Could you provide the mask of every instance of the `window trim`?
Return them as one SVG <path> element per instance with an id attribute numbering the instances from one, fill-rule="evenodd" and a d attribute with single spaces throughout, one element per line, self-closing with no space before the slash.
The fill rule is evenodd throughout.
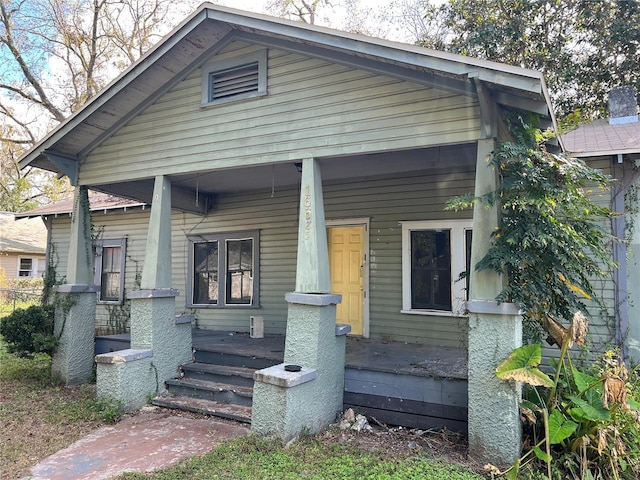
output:
<path id="1" fill-rule="evenodd" d="M 227 232 L 209 234 L 191 235 L 187 236 L 187 267 L 186 292 L 186 307 L 195 308 L 218 309 L 222 308 L 241 309 L 251 309 L 260 308 L 259 288 L 260 266 L 259 262 L 260 236 L 259 229 L 249 231 Z M 243 304 L 227 303 L 226 291 L 227 277 L 227 241 L 253 239 L 253 245 L 252 257 L 253 263 L 253 290 L 250 304 Z M 194 286 L 194 243 L 218 241 L 218 302 L 214 304 L 199 304 L 193 302 Z"/>
<path id="2" fill-rule="evenodd" d="M 465 293 L 466 283 L 458 280 L 460 273 L 465 270 L 466 260 L 465 231 L 472 230 L 473 222 L 472 218 L 463 220 L 412 221 L 400 222 L 402 230 L 402 309 L 400 313 L 422 315 L 445 316 L 453 316 L 458 317 L 465 316 L 466 295 Z M 418 230 L 450 230 L 451 254 L 451 298 L 452 310 L 420 309 L 411 308 L 411 232 Z"/>
<path id="3" fill-rule="evenodd" d="M 201 107 L 209 107 L 258 97 L 267 95 L 267 50 L 265 49 L 252 53 L 239 56 L 225 60 L 216 60 L 203 65 L 201 69 Z M 210 81 L 211 75 L 216 73 L 250 64 L 258 62 L 258 90 L 239 94 L 216 100 L 210 100 Z"/>
<path id="4" fill-rule="evenodd" d="M 19 256 L 17 264 L 17 279 L 37 278 L 37 259 L 33 257 L 25 256 Z M 28 275 L 20 275 L 21 272 L 24 271 L 26 272 L 27 270 L 21 268 L 22 262 L 24 260 L 31 260 L 31 266 L 28 271 Z M 35 266 L 35 271 L 34 269 Z"/>
<path id="5" fill-rule="evenodd" d="M 122 305 L 124 301 L 125 273 L 126 259 L 126 238 L 121 238 L 117 239 L 101 239 L 93 241 L 94 249 L 94 284 L 100 287 L 97 292 L 97 303 L 109 305 Z M 118 247 L 121 249 L 120 256 L 120 270 L 119 295 L 117 300 L 105 300 L 101 299 L 102 288 L 102 249 L 106 247 L 109 248 Z"/>

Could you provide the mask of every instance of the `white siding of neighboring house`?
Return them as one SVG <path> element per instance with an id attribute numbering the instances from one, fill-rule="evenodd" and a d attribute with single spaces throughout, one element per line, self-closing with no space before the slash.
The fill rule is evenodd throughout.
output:
<path id="1" fill-rule="evenodd" d="M 404 81 L 292 53 L 271 49 L 268 55 L 268 96 L 201 109 L 201 74 L 199 68 L 117 132 L 89 155 L 80 171 L 80 184 L 101 184 L 162 175 L 202 171 L 235 166 L 287 162 L 304 158 L 343 155 L 473 141 L 479 134 L 479 109 L 476 101 L 469 97 L 453 94 Z M 215 59 L 224 59 L 255 51 L 258 47 L 234 41 Z"/>

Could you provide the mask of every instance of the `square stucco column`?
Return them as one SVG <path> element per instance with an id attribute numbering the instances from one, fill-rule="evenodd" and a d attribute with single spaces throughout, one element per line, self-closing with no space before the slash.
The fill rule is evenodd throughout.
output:
<path id="1" fill-rule="evenodd" d="M 113 355 L 105 354 L 97 357 L 98 371 L 98 392 L 103 396 L 120 400 L 130 409 L 140 408 L 146 401 L 147 396 L 163 392 L 165 388 L 165 381 L 178 375 L 178 367 L 192 359 L 191 324 L 180 320 L 175 313 L 175 298 L 179 292 L 171 287 L 172 264 L 171 259 L 171 185 L 167 177 L 159 176 L 155 179 L 153 199 L 148 231 L 147 246 L 142 275 L 141 288 L 130 292 L 128 296 L 131 302 L 131 350 L 136 353 L 132 355 L 116 355 L 117 361 L 112 361 Z"/>
<path id="2" fill-rule="evenodd" d="M 468 429 L 469 451 L 472 456 L 481 461 L 503 467 L 511 464 L 520 456 L 521 434 L 521 424 L 519 410 L 519 404 L 521 396 L 521 384 L 514 382 L 506 382 L 496 377 L 494 368 L 513 351 L 515 345 L 522 345 L 522 328 L 521 317 L 516 306 L 512 304 L 498 304 L 493 301 L 468 301 L 469 321 L 468 369 Z"/>
<path id="3" fill-rule="evenodd" d="M 279 437 L 286 441 L 299 436 L 302 431 L 317 432 L 332 423 L 342 408 L 344 384 L 345 336 L 349 329 L 344 326 L 336 326 L 336 306 L 341 300 L 341 296 L 330 294 L 330 278 L 321 180 L 318 162 L 312 159 L 305 159 L 303 163 L 296 279 L 296 292 L 288 293 L 285 298 L 289 304 L 285 345 L 284 364 L 256 372 L 253 401 L 252 430 L 260 434 Z M 305 375 L 292 381 L 284 365 L 297 365 Z"/>
<path id="4" fill-rule="evenodd" d="M 491 234 L 499 224 L 499 213 L 497 205 L 487 209 L 485 205 L 475 204 L 474 211 L 470 282 L 468 349 L 468 413 L 469 451 L 478 461 L 503 466 L 511 464 L 520 456 L 521 426 L 519 415 L 519 405 L 521 390 L 520 385 L 499 380 L 495 375 L 496 366 L 522 343 L 522 324 L 518 309 L 512 304 L 497 304 L 494 300 L 502 290 L 504 278 L 502 274 L 486 270 L 479 272 L 472 269 L 486 254 L 491 245 Z M 478 140 L 475 195 L 479 197 L 496 189 L 498 180 L 497 173 L 486 164 L 494 148 L 494 139 Z"/>
<path id="5" fill-rule="evenodd" d="M 55 309 L 54 334 L 58 339 L 58 345 L 52 360 L 52 375 L 68 385 L 80 384 L 91 380 L 93 373 L 96 297 L 97 288 L 93 284 L 92 266 L 93 256 L 93 248 L 91 236 L 91 222 L 87 187 L 77 186 L 74 195 L 74 204 L 71 225 L 69 252 L 66 276 L 68 284 L 58 286 L 57 292 L 61 299 L 60 305 L 67 305 L 67 307 L 59 306 Z"/>

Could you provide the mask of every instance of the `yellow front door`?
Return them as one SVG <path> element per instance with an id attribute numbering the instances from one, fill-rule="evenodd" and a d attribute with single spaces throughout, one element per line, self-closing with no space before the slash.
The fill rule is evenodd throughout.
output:
<path id="1" fill-rule="evenodd" d="M 351 325 L 351 335 L 363 335 L 363 248 L 364 226 L 350 226 L 344 227 L 340 226 L 327 228 L 332 293 L 342 294 L 342 302 L 337 305 L 337 323 L 347 324 Z"/>

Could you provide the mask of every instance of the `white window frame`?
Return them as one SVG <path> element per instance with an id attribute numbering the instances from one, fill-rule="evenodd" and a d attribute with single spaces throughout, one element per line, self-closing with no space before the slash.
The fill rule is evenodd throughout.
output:
<path id="1" fill-rule="evenodd" d="M 259 308 L 259 274 L 260 270 L 259 261 L 260 237 L 259 230 L 249 231 L 195 235 L 187 236 L 188 244 L 188 261 L 186 289 L 186 307 L 191 308 L 237 308 L 252 309 Z M 253 240 L 252 259 L 252 295 L 250 304 L 226 303 L 227 275 L 227 257 L 226 246 L 229 241 L 249 240 Z M 194 302 L 194 245 L 198 243 L 213 242 L 218 242 L 218 301 L 214 304 L 206 303 L 202 304 Z"/>
<path id="2" fill-rule="evenodd" d="M 101 304 L 122 305 L 124 298 L 125 275 L 126 257 L 126 238 L 120 238 L 118 239 L 102 239 L 94 241 L 94 284 L 100 287 L 97 293 L 97 302 Z M 113 248 L 120 248 L 120 269 L 119 294 L 117 300 L 104 300 L 101 298 L 102 292 L 102 251 L 104 247 Z"/>
<path id="3" fill-rule="evenodd" d="M 19 256 L 17 264 L 17 279 L 24 278 L 35 278 L 37 275 L 37 258 L 24 256 Z M 31 266 L 28 271 L 28 275 L 20 275 L 20 273 L 27 270 L 22 269 L 21 266 L 23 260 L 31 260 Z"/>
<path id="4" fill-rule="evenodd" d="M 465 232 L 472 229 L 473 219 L 463 220 L 412 221 L 400 222 L 402 229 L 402 308 L 401 313 L 422 315 L 449 316 L 461 317 L 465 315 L 466 305 L 466 282 L 458 280 L 460 273 L 466 271 L 466 263 Z M 411 308 L 411 232 L 420 230 L 450 230 L 451 272 L 451 300 L 452 310 L 418 309 Z"/>
<path id="5" fill-rule="evenodd" d="M 267 95 L 267 49 L 225 60 L 216 60 L 203 65 L 201 69 L 201 107 L 209 107 L 248 99 Z M 210 79 L 213 74 L 233 68 L 250 64 L 256 62 L 258 63 L 258 90 L 235 95 L 225 98 L 214 100 L 210 100 Z"/>

